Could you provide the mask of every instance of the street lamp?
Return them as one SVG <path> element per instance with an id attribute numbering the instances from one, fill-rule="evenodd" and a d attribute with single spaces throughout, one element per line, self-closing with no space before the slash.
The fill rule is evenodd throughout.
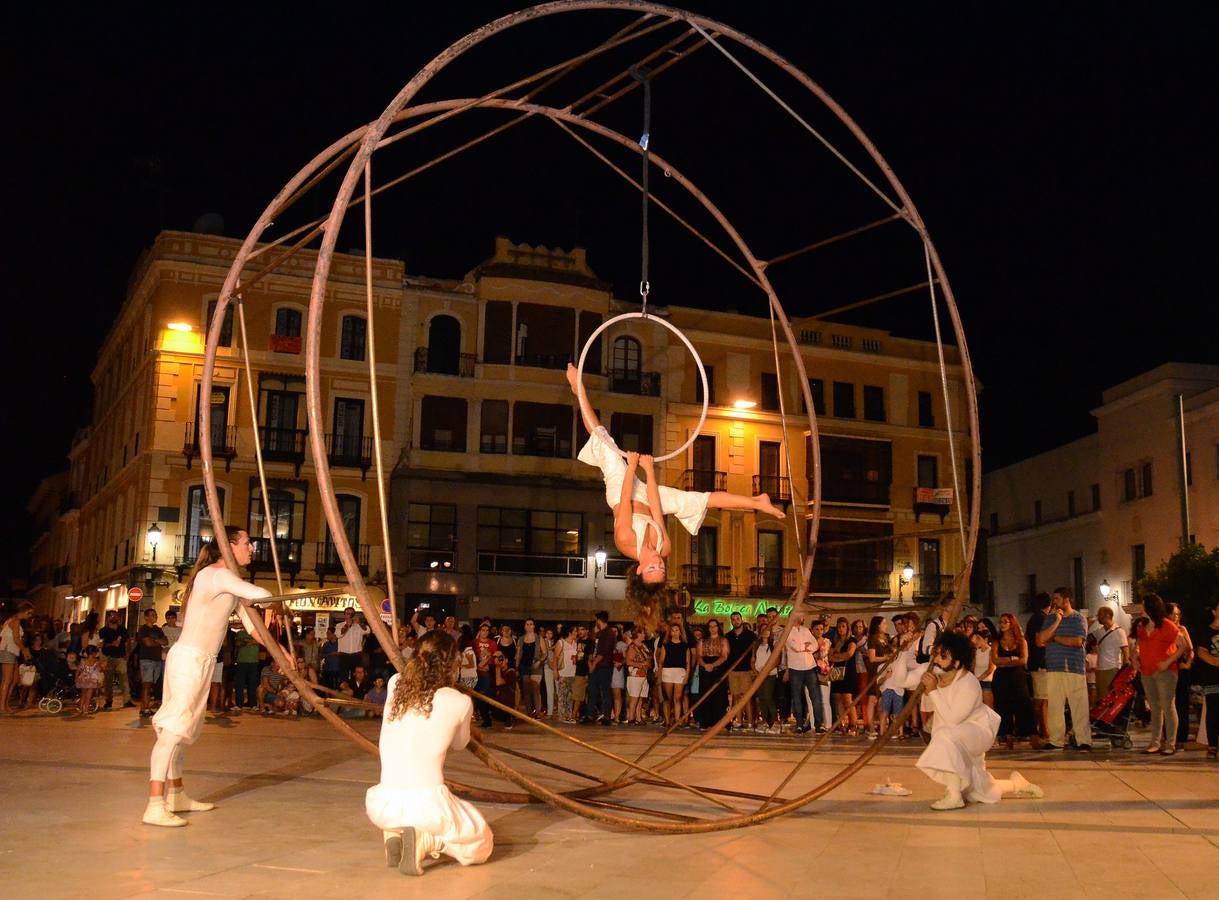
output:
<path id="1" fill-rule="evenodd" d="M 603 570 L 607 559 L 607 554 L 603 546 L 598 546 L 594 553 L 594 560 L 595 564 L 594 573 L 594 599 L 598 598 L 598 579 L 600 574 Z"/>
<path id="2" fill-rule="evenodd" d="M 911 583 L 914 576 L 914 569 L 911 563 L 907 562 L 903 567 L 900 574 L 899 583 L 899 603 L 902 603 L 902 588 L 907 584 Z"/>
<path id="3" fill-rule="evenodd" d="M 1107 579 L 1101 582 L 1099 589 L 1102 599 L 1107 599 L 1112 591 Z"/>
<path id="4" fill-rule="evenodd" d="M 152 549 L 152 560 L 155 564 L 156 560 L 157 548 L 159 544 L 161 536 L 161 530 L 156 523 L 153 523 L 147 531 L 147 539 Z"/>

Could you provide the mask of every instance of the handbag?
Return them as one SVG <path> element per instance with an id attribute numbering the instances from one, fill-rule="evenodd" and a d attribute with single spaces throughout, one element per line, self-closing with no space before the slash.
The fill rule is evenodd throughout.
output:
<path id="1" fill-rule="evenodd" d="M 28 687 L 33 686 L 37 678 L 37 668 L 31 664 L 23 664 L 19 666 L 19 677 L 20 685 L 24 687 Z"/>
<path id="2" fill-rule="evenodd" d="M 842 681 L 845 677 L 846 670 L 845 665 L 835 665 L 830 668 L 829 679 L 832 682 Z"/>

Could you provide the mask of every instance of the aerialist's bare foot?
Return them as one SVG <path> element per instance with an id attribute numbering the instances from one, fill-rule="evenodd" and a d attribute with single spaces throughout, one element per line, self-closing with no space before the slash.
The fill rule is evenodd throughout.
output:
<path id="1" fill-rule="evenodd" d="M 578 394 L 578 385 L 579 374 L 575 365 L 569 362 L 566 369 L 566 378 L 574 394 Z"/>
<path id="2" fill-rule="evenodd" d="M 768 494 L 762 493 L 753 498 L 756 510 L 773 516 L 779 519 L 785 519 L 785 513 L 780 509 L 772 504 Z"/>

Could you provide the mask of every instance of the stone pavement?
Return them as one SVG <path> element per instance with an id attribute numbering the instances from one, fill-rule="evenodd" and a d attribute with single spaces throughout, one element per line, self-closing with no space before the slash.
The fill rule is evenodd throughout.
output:
<path id="1" fill-rule="evenodd" d="M 482 805 L 495 833 L 496 849 L 488 865 L 466 868 L 439 862 L 418 880 L 384 868 L 379 834 L 363 815 L 363 792 L 378 776 L 377 762 L 318 720 L 289 721 L 249 715 L 211 721 L 185 759 L 190 793 L 218 803 L 215 812 L 193 814 L 187 829 L 157 829 L 142 825 L 148 754 L 154 740 L 149 725 L 125 709 L 78 722 L 31 712 L 0 720 L 0 895 L 6 898 L 111 897 L 364 897 L 385 894 L 455 898 L 653 897 L 875 897 L 900 896 L 1026 898 L 1219 897 L 1219 768 L 1195 749 L 1168 759 L 1127 752 L 1080 754 L 993 753 L 989 766 L 1001 777 L 1014 767 L 1045 788 L 1045 800 L 1012 800 L 943 814 L 927 809 L 940 792 L 912 767 L 918 747 L 896 744 L 826 798 L 763 826 L 698 836 L 662 836 L 616 831 L 543 805 Z M 687 782 L 770 794 L 807 745 L 797 738 L 721 737 L 671 773 Z M 511 734 L 495 728 L 491 740 L 582 770 L 616 775 L 617 767 L 558 739 L 518 727 Z M 866 746 L 860 739 L 835 739 L 798 774 L 784 794 L 800 793 L 841 769 Z M 639 751 L 657 732 L 622 728 L 580 728 L 576 732 L 624 755 Z M 623 796 L 700 817 L 711 811 L 699 798 L 638 786 Z M 501 784 L 469 753 L 450 755 L 452 777 L 489 786 Z M 914 790 L 911 797 L 874 796 L 867 792 L 889 776 Z M 564 788 L 584 783 L 570 776 L 546 774 L 547 782 Z M 376 721 L 360 724 L 375 741 Z"/>

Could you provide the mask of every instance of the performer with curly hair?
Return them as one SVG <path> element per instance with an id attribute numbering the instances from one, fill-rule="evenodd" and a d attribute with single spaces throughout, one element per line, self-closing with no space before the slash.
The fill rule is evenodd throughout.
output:
<path id="1" fill-rule="evenodd" d="M 600 423 L 583 390 L 575 366 L 568 363 L 567 377 L 590 437 L 578 456 L 579 461 L 600 468 L 605 484 L 607 502 L 614 513 L 614 540 L 619 552 L 639 563 L 627 573 L 626 596 L 639 608 L 635 624 L 653 634 L 659 625 L 661 602 L 665 596 L 667 575 L 666 561 L 671 549 L 664 518 L 674 514 L 690 534 L 698 532 L 709 508 L 754 510 L 783 520 L 785 513 L 772 504 L 767 493 L 747 497 L 722 491 L 707 492 L 685 491 L 657 484 L 653 456 L 629 452 L 626 461 L 610 434 Z M 646 485 L 635 475 L 640 468 L 647 477 Z"/>
<path id="2" fill-rule="evenodd" d="M 366 792 L 366 814 L 382 830 L 387 866 L 397 866 L 403 875 L 421 875 L 425 857 L 447 854 L 465 866 L 485 862 L 493 849 L 492 831 L 474 806 L 455 797 L 444 783 L 443 766 L 448 751 L 464 749 L 471 736 L 473 706 L 469 697 L 454 689 L 461 664 L 455 640 L 445 631 L 430 631 L 420 638 L 402 673 L 393 675 L 389 683 L 380 736 L 381 781 Z"/>
<path id="3" fill-rule="evenodd" d="M 983 704 L 981 684 L 973 672 L 974 648 L 965 634 L 943 630 L 933 646 L 930 663 L 912 670 L 905 685 L 912 689 L 921 682 L 933 712 L 930 741 L 916 764 L 923 773 L 946 788 L 944 797 L 930 805 L 935 811 L 963 808 L 966 802 L 995 803 L 1002 797 L 1043 797 L 1043 791 L 1014 771 L 1009 779 L 994 779 L 986 769 L 985 755 L 994 742 L 1000 720 L 998 714 Z"/>

